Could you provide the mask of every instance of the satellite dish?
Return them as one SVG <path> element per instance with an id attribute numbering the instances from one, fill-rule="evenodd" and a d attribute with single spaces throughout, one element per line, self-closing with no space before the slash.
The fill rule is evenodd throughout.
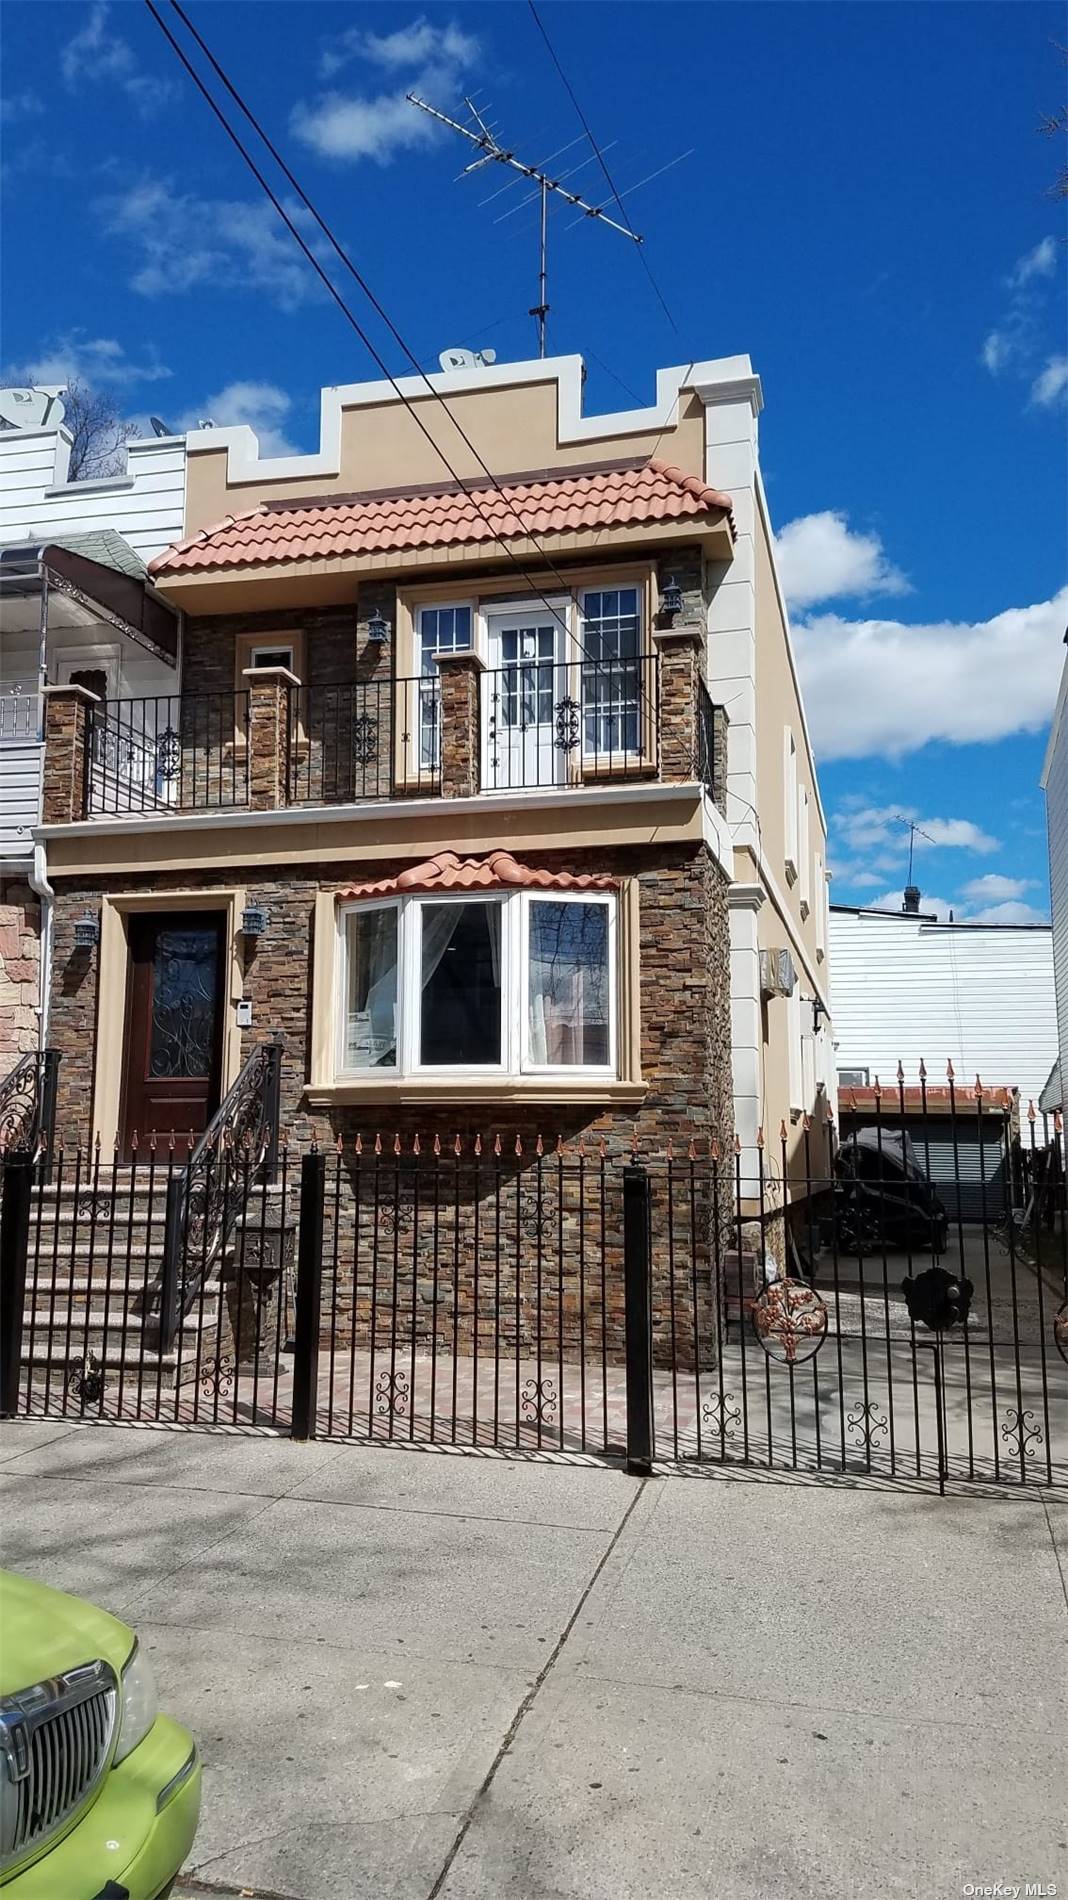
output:
<path id="1" fill-rule="evenodd" d="M 174 432 L 166 423 L 157 416 L 152 415 L 149 418 L 150 425 L 156 437 L 161 438 L 172 436 Z"/>
<path id="2" fill-rule="evenodd" d="M 489 366 L 496 362 L 496 351 L 492 349 L 476 351 L 460 347 L 443 350 L 439 356 L 439 364 L 443 372 L 455 371 L 467 368 Z"/>
<path id="3" fill-rule="evenodd" d="M 57 390 L 33 388 L 7 388 L 0 391 L 0 421 L 19 429 L 58 428 L 63 419 L 65 411 Z"/>

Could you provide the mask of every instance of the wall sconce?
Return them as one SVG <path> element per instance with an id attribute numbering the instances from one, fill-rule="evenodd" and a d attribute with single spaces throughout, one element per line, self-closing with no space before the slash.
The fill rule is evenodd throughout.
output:
<path id="1" fill-rule="evenodd" d="M 241 927 L 242 935 L 247 939 L 255 941 L 265 933 L 269 919 L 269 914 L 265 906 L 258 905 L 250 905 L 243 908 Z"/>
<path id="2" fill-rule="evenodd" d="M 669 628 L 683 608 L 682 591 L 674 576 L 668 579 L 660 593 L 660 616 Z"/>
<path id="3" fill-rule="evenodd" d="M 377 607 L 367 623 L 367 637 L 368 643 L 381 646 L 388 643 L 390 631 L 389 624 L 379 608 Z"/>
<path id="4" fill-rule="evenodd" d="M 77 950 L 87 950 L 95 948 L 99 942 L 100 928 L 98 917 L 88 911 L 74 921 L 74 945 Z"/>

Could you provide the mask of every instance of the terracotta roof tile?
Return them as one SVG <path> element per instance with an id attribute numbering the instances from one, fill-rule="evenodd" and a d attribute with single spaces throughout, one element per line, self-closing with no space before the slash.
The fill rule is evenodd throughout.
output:
<path id="1" fill-rule="evenodd" d="M 483 858 L 462 859 L 452 852 L 446 851 L 389 879 L 355 884 L 337 892 L 339 900 L 361 899 L 428 892 L 512 888 L 516 887 L 555 890 L 611 891 L 618 888 L 618 880 L 610 876 L 588 874 L 554 873 L 522 864 L 506 851 L 498 850 Z"/>
<path id="2" fill-rule="evenodd" d="M 501 536 L 548 535 L 615 526 L 681 522 L 731 510 L 730 497 L 675 467 L 652 459 L 643 465 L 593 470 L 544 479 L 511 480 L 496 488 L 472 487 L 468 493 L 453 487 L 430 493 L 369 497 L 291 505 L 262 504 L 166 549 L 149 566 L 154 576 L 265 565 L 285 562 L 483 544 Z"/>

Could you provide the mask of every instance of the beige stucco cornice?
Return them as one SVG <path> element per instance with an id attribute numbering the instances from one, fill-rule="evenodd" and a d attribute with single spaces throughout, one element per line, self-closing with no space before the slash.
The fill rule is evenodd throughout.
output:
<path id="1" fill-rule="evenodd" d="M 465 799 L 399 800 L 288 811 L 204 813 L 43 826 L 33 835 L 47 846 L 50 879 L 125 876 L 135 873 L 187 874 L 205 871 L 316 869 L 322 863 L 370 863 L 401 858 L 425 859 L 446 848 L 472 856 L 506 847 L 510 852 L 598 850 L 687 842 L 704 845 L 729 876 L 733 853 L 726 825 L 700 785 L 651 783 L 622 786 L 599 786 Z"/>

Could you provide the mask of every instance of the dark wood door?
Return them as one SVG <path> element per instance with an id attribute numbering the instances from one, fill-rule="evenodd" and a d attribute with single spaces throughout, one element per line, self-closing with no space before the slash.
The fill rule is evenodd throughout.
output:
<path id="1" fill-rule="evenodd" d="M 202 912 L 133 915 L 129 927 L 130 971 L 125 1030 L 123 1132 L 125 1153 L 129 1155 L 134 1132 L 142 1141 L 147 1135 L 201 1134 L 219 1104 L 223 1021 L 225 914 Z"/>

